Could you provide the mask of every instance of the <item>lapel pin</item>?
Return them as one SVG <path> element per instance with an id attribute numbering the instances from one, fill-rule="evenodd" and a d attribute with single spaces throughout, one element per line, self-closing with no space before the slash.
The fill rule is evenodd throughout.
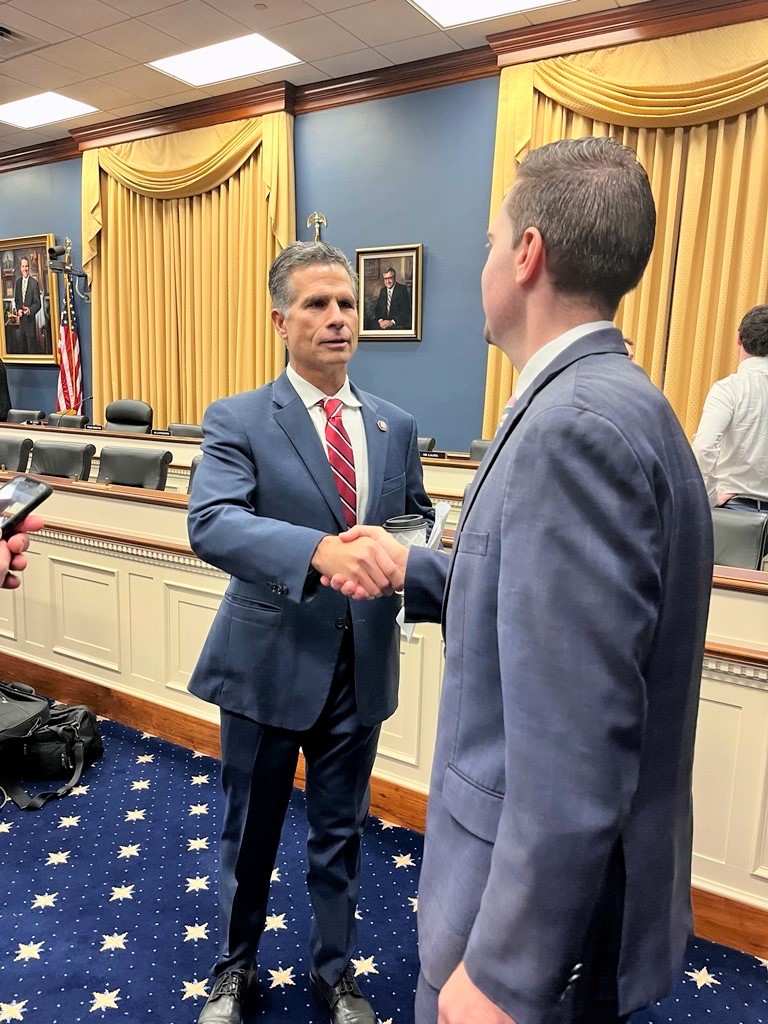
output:
<path id="1" fill-rule="evenodd" d="M 377 425 L 380 431 L 385 432 L 388 430 L 388 425 L 386 421 L 380 419 L 377 421 Z"/>

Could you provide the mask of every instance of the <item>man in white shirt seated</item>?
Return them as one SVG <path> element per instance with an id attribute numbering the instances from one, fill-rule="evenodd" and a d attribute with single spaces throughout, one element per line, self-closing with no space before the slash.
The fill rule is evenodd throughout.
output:
<path id="1" fill-rule="evenodd" d="M 691 443 L 705 482 L 711 506 L 723 505 L 736 494 L 750 494 L 768 499 L 768 305 L 757 305 L 745 314 L 738 329 L 739 366 L 736 373 L 714 383 L 707 397 L 698 430 Z"/>

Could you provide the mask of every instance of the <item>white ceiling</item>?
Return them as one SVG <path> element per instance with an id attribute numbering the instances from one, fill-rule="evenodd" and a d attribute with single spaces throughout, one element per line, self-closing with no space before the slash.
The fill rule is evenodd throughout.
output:
<path id="1" fill-rule="evenodd" d="M 68 136 L 70 128 L 103 122 L 281 80 L 300 85 L 337 78 L 482 45 L 492 33 L 650 0 L 567 0 L 548 7 L 442 32 L 406 0 L 268 0 L 262 3 L 239 0 L 0 0 L 0 25 L 22 36 L 21 40 L 0 41 L 0 104 L 41 92 L 54 90 L 99 108 L 99 112 L 41 129 L 22 130 L 0 123 L 0 153 Z M 257 31 L 306 62 L 289 68 L 196 90 L 143 65 L 148 61 Z"/>

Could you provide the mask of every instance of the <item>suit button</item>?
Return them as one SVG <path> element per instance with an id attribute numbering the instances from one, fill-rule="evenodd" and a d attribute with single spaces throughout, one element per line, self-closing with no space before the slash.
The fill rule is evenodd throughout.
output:
<path id="1" fill-rule="evenodd" d="M 335 625 L 337 629 L 344 629 L 346 625 L 346 618 L 341 617 L 336 620 Z"/>
<path id="2" fill-rule="evenodd" d="M 279 587 L 279 594 L 283 595 L 287 595 L 289 593 L 289 589 L 288 587 L 283 585 Z"/>

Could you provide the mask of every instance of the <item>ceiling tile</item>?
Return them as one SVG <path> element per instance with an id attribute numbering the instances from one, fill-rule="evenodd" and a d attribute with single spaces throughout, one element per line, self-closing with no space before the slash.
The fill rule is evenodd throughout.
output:
<path id="1" fill-rule="evenodd" d="M 356 6 L 361 6 L 370 0 L 307 0 L 310 4 L 323 14 Z"/>
<path id="2" fill-rule="evenodd" d="M 47 60 L 36 54 L 29 54 L 4 62 L 2 66 L 3 72 L 6 76 L 16 78 L 34 89 L 27 89 L 26 94 L 30 95 L 34 91 L 55 91 L 65 88 L 74 82 L 82 81 L 89 73 L 87 66 L 78 70 L 73 70 Z M 49 53 L 50 47 L 45 52 Z"/>
<path id="3" fill-rule="evenodd" d="M 102 75 L 114 70 L 129 67 L 132 62 L 127 58 L 117 54 L 85 39 L 75 38 L 70 40 L 50 46 L 44 51 L 47 59 L 75 71 L 84 72 L 90 76 Z"/>
<path id="4" fill-rule="evenodd" d="M 263 82 L 268 84 L 285 80 L 295 85 L 305 85 L 320 81 L 326 80 L 331 77 L 310 64 L 301 64 L 264 73 L 260 76 Z"/>
<path id="5" fill-rule="evenodd" d="M 264 33 L 268 38 L 303 60 L 310 63 L 315 60 L 361 49 L 361 40 L 326 17 L 317 16 L 299 21 L 292 24 L 272 29 Z"/>
<path id="6" fill-rule="evenodd" d="M 32 93 L 28 84 L 18 80 L 14 77 L 12 78 L 5 75 L 0 75 L 0 103 L 10 102 L 18 99 L 25 98 Z"/>
<path id="7" fill-rule="evenodd" d="M 209 97 L 203 90 L 190 88 L 169 94 L 155 101 L 156 106 L 160 109 L 171 107 L 208 99 Z"/>
<path id="8" fill-rule="evenodd" d="M 266 10 L 259 10 L 252 0 L 207 0 L 208 4 L 245 26 L 249 31 L 262 32 L 266 29 L 318 15 L 317 10 L 304 0 L 273 0 L 265 5 Z"/>
<path id="9" fill-rule="evenodd" d="M 104 79 L 97 78 L 70 85 L 67 89 L 67 96 L 95 107 L 102 111 L 136 102 L 136 94 L 117 87 Z"/>
<path id="10" fill-rule="evenodd" d="M 181 1 L 179 0 L 104 0 L 109 6 L 132 17 L 141 17 L 146 14 L 162 10 L 169 10 L 168 16 L 171 20 L 173 16 L 170 12 L 170 9 Z"/>
<path id="11" fill-rule="evenodd" d="M 502 18 L 491 19 L 464 26 L 449 29 L 445 31 L 461 46 L 467 49 L 487 44 L 487 36 L 497 32 L 508 31 L 526 27 L 530 24 L 522 14 L 507 15 Z"/>
<path id="12" fill-rule="evenodd" d="M 139 65 L 135 65 L 130 68 L 118 71 L 102 76 L 103 81 L 128 92 L 133 96 L 143 99 L 154 99 L 185 90 L 185 84 L 154 69 Z"/>
<path id="13" fill-rule="evenodd" d="M 171 12 L 161 11 L 148 14 L 142 18 L 143 22 L 169 34 L 188 44 L 188 48 L 196 48 L 239 37 L 247 34 L 243 25 L 233 20 L 200 0 L 185 0 L 172 8 Z"/>
<path id="14" fill-rule="evenodd" d="M 32 21 L 26 8 L 22 10 L 6 5 L 2 8 L 2 24 L 26 36 L 33 36 L 47 43 L 59 42 L 71 37 L 74 33 L 52 25 L 41 19 Z"/>
<path id="15" fill-rule="evenodd" d="M 237 79 L 208 85 L 201 87 L 201 91 L 205 92 L 208 96 L 214 96 L 225 95 L 247 89 L 256 88 L 264 84 L 263 80 L 260 76 L 253 75 L 241 77 Z"/>
<path id="16" fill-rule="evenodd" d="M 558 20 L 615 8 L 614 0 L 568 0 L 568 2 L 557 4 L 547 7 L 526 11 L 525 16 L 531 24 L 542 24 Z"/>
<path id="17" fill-rule="evenodd" d="M 28 130 L 16 130 L 12 134 L 4 136 L 0 141 L 0 149 L 7 151 L 25 148 L 50 141 L 50 137 L 48 133 L 38 129 L 32 129 Z"/>
<path id="18" fill-rule="evenodd" d="M 178 39 L 164 33 L 140 20 L 133 20 L 128 25 L 124 23 L 96 31 L 85 36 L 86 39 L 140 63 L 144 63 L 164 57 L 174 55 L 184 49 L 184 44 Z"/>
<path id="19" fill-rule="evenodd" d="M 35 22 L 42 22 L 63 29 L 70 34 L 80 35 L 126 19 L 126 14 L 98 0 L 68 0 L 64 3 L 59 0 L 11 0 L 8 6 L 25 12 L 29 20 L 28 24 L 33 32 Z"/>
<path id="20" fill-rule="evenodd" d="M 369 45 L 376 46 L 435 32 L 435 24 L 404 0 L 373 0 L 364 5 L 333 13 L 329 17 Z"/>
<path id="21" fill-rule="evenodd" d="M 350 53 L 315 61 L 313 66 L 334 78 L 338 78 L 361 73 L 387 66 L 391 66 L 392 62 L 377 51 L 371 48 L 367 48 Z"/>
<path id="22" fill-rule="evenodd" d="M 445 33 L 441 32 L 430 33 L 430 34 L 387 44 L 377 47 L 378 51 L 388 58 L 395 64 L 407 63 L 461 50 L 461 46 Z"/>

